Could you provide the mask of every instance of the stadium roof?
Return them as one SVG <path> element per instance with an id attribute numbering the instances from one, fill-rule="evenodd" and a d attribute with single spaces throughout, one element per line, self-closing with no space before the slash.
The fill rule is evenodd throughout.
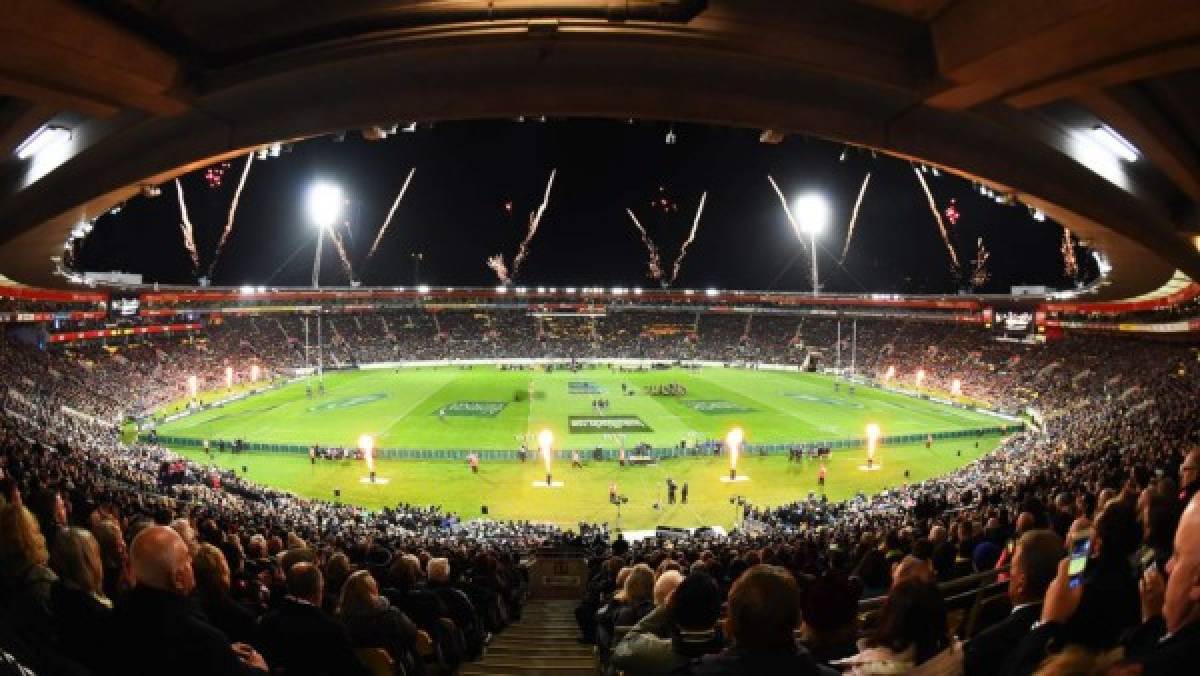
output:
<path id="1" fill-rule="evenodd" d="M 693 121 L 813 135 L 881 149 L 958 172 L 1042 210 L 1106 254 L 1112 267 L 1104 297 L 1131 297 L 1159 288 L 1178 271 L 1200 279 L 1200 222 L 1200 5 L 1191 0 L 871 0 L 838 2 L 757 0 L 371 1 L 307 2 L 301 12 L 287 0 L 210 0 L 206 2 L 131 0 L 41 0 L 9 6 L 0 41 L 0 170 L 8 179 L 0 190 L 0 272 L 23 283 L 58 285 L 53 262 L 76 223 L 93 218 L 142 188 L 264 143 L 399 122 L 530 115 L 628 117 Z M 46 125 L 70 130 L 70 139 L 22 161 L 14 151 L 31 133 Z"/>

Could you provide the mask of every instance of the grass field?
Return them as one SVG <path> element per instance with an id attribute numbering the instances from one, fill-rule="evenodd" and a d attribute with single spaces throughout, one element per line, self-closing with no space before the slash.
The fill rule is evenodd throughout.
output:
<path id="1" fill-rule="evenodd" d="M 325 395 L 311 399 L 305 396 L 306 380 L 162 425 L 159 434 L 196 438 L 238 438 L 261 442 L 353 446 L 364 432 L 375 436 L 377 448 L 469 449 L 517 449 L 525 435 L 548 427 L 554 432 L 556 448 L 630 447 L 643 441 L 659 447 L 723 437 L 732 426 L 744 427 L 748 444 L 861 438 L 867 421 L 879 424 L 885 435 L 935 432 L 996 425 L 996 418 L 980 413 L 943 406 L 863 386 L 851 395 L 844 386 L 835 393 L 832 379 L 818 374 L 714 368 L 623 373 L 600 369 L 566 372 L 502 371 L 492 367 L 460 368 L 455 367 L 332 373 L 325 376 Z M 616 427 L 584 433 L 570 431 L 569 418 L 596 415 L 619 419 L 634 426 L 621 433 Z M 650 396 L 642 393 L 643 387 L 675 382 L 686 387 L 686 396 Z M 611 401 L 609 409 L 597 414 L 590 403 L 599 397 Z M 622 384 L 638 393 L 634 396 L 622 395 Z"/>
<path id="2" fill-rule="evenodd" d="M 311 497 L 333 499 L 333 489 L 340 488 L 342 501 L 374 509 L 404 501 L 425 505 L 438 505 L 468 518 L 478 517 L 486 503 L 491 518 L 530 520 L 572 526 L 581 521 L 615 523 L 616 509 L 607 502 L 609 481 L 616 481 L 620 492 L 631 499 L 622 510 L 621 526 L 626 529 L 650 529 L 660 524 L 688 527 L 719 525 L 729 529 L 736 517 L 728 499 L 736 494 L 747 497 L 753 504 L 767 506 L 789 503 L 817 490 L 818 463 L 811 460 L 789 463 L 786 456 L 746 457 L 739 464 L 739 471 L 751 480 L 734 484 L 719 481 L 728 471 L 727 458 L 684 458 L 664 460 L 657 465 L 621 468 L 616 462 L 587 462 L 582 470 L 563 462 L 554 468 L 555 480 L 565 483 L 560 489 L 535 488 L 532 483 L 545 478 L 540 463 L 484 462 L 478 475 L 471 474 L 465 462 L 380 460 L 377 464 L 377 477 L 388 479 L 388 484 L 362 484 L 366 471 L 361 461 L 319 461 L 312 466 L 306 458 L 289 454 L 255 453 L 215 454 L 217 464 L 237 469 L 247 467 L 246 478 Z M 861 471 L 862 450 L 835 451 L 828 463 L 826 493 L 830 499 L 844 499 L 860 491 L 870 494 L 904 483 L 903 470 L 910 469 L 912 482 L 943 474 L 993 449 L 1000 437 L 990 436 L 967 440 L 938 441 L 928 450 L 921 444 L 879 448 L 880 471 Z M 665 506 L 665 479 L 669 476 L 679 483 L 689 482 L 689 504 Z M 179 449 L 197 461 L 205 460 L 202 450 Z M 655 501 L 663 502 L 663 510 L 653 510 Z"/>
<path id="3" fill-rule="evenodd" d="M 594 416 L 590 401 L 605 397 L 613 403 L 605 416 L 632 416 L 650 430 L 625 434 L 625 447 L 644 441 L 663 446 L 689 440 L 720 438 L 734 425 L 745 427 L 748 443 L 793 442 L 861 437 L 866 422 L 878 422 L 886 435 L 935 432 L 997 425 L 996 418 L 868 388 L 834 391 L 831 379 L 821 375 L 728 369 L 677 370 L 617 374 L 606 369 L 550 373 L 477 367 L 364 371 L 326 375 L 326 395 L 308 399 L 303 381 L 161 426 L 161 435 L 303 444 L 352 445 L 363 432 L 376 435 L 381 448 L 513 449 L 525 433 L 548 427 L 555 431 L 556 448 L 616 447 L 618 440 L 612 434 L 570 432 L 569 416 Z M 615 523 L 617 510 L 606 501 L 610 481 L 631 500 L 622 510 L 621 528 L 640 530 L 663 524 L 687 527 L 734 524 L 735 512 L 728 499 L 738 494 L 763 507 L 791 502 L 817 489 L 817 461 L 789 462 L 785 456 L 744 456 L 738 470 L 751 480 L 734 484 L 719 481 L 728 471 L 728 458 L 697 457 L 666 460 L 654 466 L 621 468 L 616 462 L 587 462 L 582 470 L 560 462 L 553 471 L 562 488 L 534 487 L 545 475 L 540 463 L 485 462 L 477 476 L 463 462 L 379 460 L 376 473 L 388 483 L 366 484 L 361 461 L 318 461 L 314 467 L 303 455 L 272 453 L 215 454 L 214 463 L 245 471 L 246 478 L 310 497 L 332 499 L 334 488 L 341 490 L 341 500 L 373 509 L 401 502 L 438 505 L 471 519 L 487 504 L 491 518 L 548 521 L 569 527 L 581 521 Z M 886 445 L 879 450 L 880 471 L 862 471 L 863 450 L 835 451 L 828 463 L 827 496 L 835 500 L 944 474 L 993 449 L 1001 438 L 986 436 L 907 445 Z M 689 504 L 665 505 L 665 478 L 690 487 Z M 642 393 L 642 387 L 670 382 L 686 386 L 686 396 L 654 397 Z M 187 447 L 176 449 L 196 460 L 208 461 L 201 450 Z M 621 395 L 622 383 L 638 392 L 634 397 Z"/>

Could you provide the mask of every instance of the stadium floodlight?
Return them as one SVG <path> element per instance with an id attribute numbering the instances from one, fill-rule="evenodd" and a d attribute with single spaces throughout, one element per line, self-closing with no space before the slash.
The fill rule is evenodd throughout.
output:
<path id="1" fill-rule="evenodd" d="M 36 156 L 42 152 L 70 140 L 72 131 L 63 127 L 42 125 L 16 147 L 16 154 L 19 160 L 26 160 Z"/>
<path id="2" fill-rule="evenodd" d="M 344 199 L 341 188 L 335 184 L 321 181 L 314 184 L 310 187 L 307 196 L 307 209 L 309 217 L 314 226 L 322 230 L 330 228 L 336 221 L 341 211 Z"/>
<path id="3" fill-rule="evenodd" d="M 830 216 L 830 209 L 827 199 L 817 194 L 807 194 L 797 199 L 794 206 L 794 212 L 799 233 L 807 235 L 809 240 L 811 255 L 812 291 L 814 296 L 818 295 L 820 286 L 816 247 L 816 237 L 827 229 Z"/>

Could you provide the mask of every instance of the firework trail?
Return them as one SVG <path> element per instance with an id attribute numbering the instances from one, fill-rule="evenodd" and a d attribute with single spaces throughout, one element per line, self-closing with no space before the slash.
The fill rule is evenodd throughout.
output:
<path id="1" fill-rule="evenodd" d="M 639 232 L 643 243 L 648 251 L 649 257 L 648 263 L 649 275 L 657 281 L 663 282 L 663 272 L 661 266 L 661 259 L 657 247 L 649 236 L 646 230 L 640 223 L 631 209 L 627 208 L 626 212 Z"/>
<path id="2" fill-rule="evenodd" d="M 338 253 L 344 269 L 350 282 L 353 282 L 354 276 L 351 263 L 346 251 L 342 237 L 335 226 L 328 230 L 329 237 L 333 242 Z"/>
<path id="3" fill-rule="evenodd" d="M 506 285 L 510 284 L 511 280 L 508 275 L 507 267 L 502 254 L 496 254 L 486 259 L 485 264 L 495 272 L 501 284 Z"/>
<path id="4" fill-rule="evenodd" d="M 543 200 L 535 212 L 531 214 L 529 227 L 526 235 L 513 259 L 511 278 L 517 278 L 521 265 L 528 254 L 528 247 L 536 233 L 547 207 L 552 187 L 556 173 L 556 169 L 551 171 L 549 177 L 544 194 Z"/>
<path id="5" fill-rule="evenodd" d="M 243 189 L 254 157 L 254 153 L 249 153 L 230 205 L 225 226 L 216 248 L 214 255 L 207 272 L 207 276 L 211 278 L 217 262 L 232 231 L 236 212 Z"/>
<path id="6" fill-rule="evenodd" d="M 868 172 L 865 177 L 854 205 L 849 223 L 846 239 L 839 263 L 843 264 L 846 258 L 854 231 L 860 208 L 867 189 L 871 174 Z"/>
<path id="7" fill-rule="evenodd" d="M 934 198 L 926 181 L 923 175 L 917 167 L 913 165 L 914 172 L 925 193 L 932 213 L 938 226 L 941 236 L 944 242 L 952 262 L 953 270 L 957 274 L 960 269 L 960 264 L 957 254 L 949 237 L 941 215 L 937 208 Z"/>
<path id="8" fill-rule="evenodd" d="M 184 244 L 191 258 L 193 265 L 193 275 L 199 270 L 199 258 L 194 239 L 194 229 L 190 221 L 184 197 L 183 189 L 180 180 L 176 177 L 175 184 L 177 191 L 181 215 L 181 227 Z"/>
<path id="9" fill-rule="evenodd" d="M 696 235 L 705 203 L 707 193 L 703 192 L 699 202 L 692 227 L 687 238 L 683 243 L 674 264 L 671 278 L 669 283 L 673 284 L 677 278 L 689 246 L 693 241 Z"/>
<path id="10" fill-rule="evenodd" d="M 975 259 L 972 261 L 973 265 L 973 271 L 970 279 L 972 287 L 977 288 L 981 287 L 989 281 L 990 275 L 987 269 L 987 262 L 990 257 L 990 254 L 984 245 L 982 236 L 977 239 L 977 251 Z"/>
<path id="11" fill-rule="evenodd" d="M 805 239 L 802 235 L 802 233 L 791 211 L 786 199 L 773 177 L 768 174 L 767 176 L 768 180 L 778 196 L 786 216 L 790 224 L 800 241 L 803 248 Z"/>
<path id="12" fill-rule="evenodd" d="M 403 198 L 411 180 L 415 172 L 415 165 L 408 174 L 383 223 L 380 228 L 376 237 L 367 255 L 365 260 L 369 261 L 375 252 L 381 241 L 395 213 Z"/>
<path id="13" fill-rule="evenodd" d="M 1064 276 L 1070 279 L 1075 279 L 1079 272 L 1079 268 L 1075 253 L 1075 249 L 1071 234 L 1068 228 L 1064 226 L 1062 242 L 1060 246 L 1060 250 L 1062 255 Z"/>
<path id="14" fill-rule="evenodd" d="M 792 213 L 785 197 L 772 176 L 768 174 L 767 178 L 779 198 L 787 219 L 798 239 L 800 244 L 800 248 L 802 252 L 808 252 L 808 238 L 804 236 Z M 815 287 L 817 282 L 816 277 L 816 269 L 808 262 L 810 268 L 809 273 L 809 277 Z M 806 256 L 798 256 L 792 260 L 801 259 L 808 260 Z M 783 272 L 782 270 L 779 275 L 782 276 Z"/>

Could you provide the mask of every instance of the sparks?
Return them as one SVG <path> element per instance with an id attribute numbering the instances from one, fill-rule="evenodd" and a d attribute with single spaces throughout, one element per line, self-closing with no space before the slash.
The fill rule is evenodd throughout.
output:
<path id="1" fill-rule="evenodd" d="M 643 243 L 649 254 L 648 263 L 649 276 L 656 281 L 663 282 L 663 272 L 661 266 L 661 259 L 659 251 L 655 244 L 632 210 L 627 208 L 626 211 L 639 233 Z"/>
<path id="2" fill-rule="evenodd" d="M 185 247 L 189 254 L 193 264 L 193 275 L 199 270 L 199 258 L 194 239 L 194 229 L 190 221 L 186 205 L 182 186 L 180 180 L 176 178 L 175 183 L 181 215 L 181 228 Z"/>
<path id="3" fill-rule="evenodd" d="M 408 174 L 399 192 L 387 214 L 367 255 L 365 260 L 369 261 L 376 251 L 385 234 L 390 223 L 408 188 L 410 182 L 415 172 L 415 165 Z"/>
<path id="4" fill-rule="evenodd" d="M 218 260 L 233 229 L 235 216 L 243 189 L 255 154 L 249 153 L 228 211 L 227 220 L 215 250 L 214 256 L 207 271 L 207 276 L 211 278 Z"/>
<path id="5" fill-rule="evenodd" d="M 693 224 L 688 236 L 683 243 L 674 262 L 672 274 L 669 284 L 674 284 L 680 272 L 683 261 L 687 253 L 688 248 L 693 241 L 696 235 L 705 203 L 707 193 L 703 192 L 700 199 L 694 219 Z"/>
<path id="6" fill-rule="evenodd" d="M 913 170 L 927 198 L 931 212 L 937 224 L 938 228 L 951 260 L 954 272 L 957 276 L 961 267 L 959 261 L 957 253 L 950 239 L 941 215 L 937 208 L 936 203 L 928 185 L 921 171 L 914 165 Z"/>
<path id="7" fill-rule="evenodd" d="M 868 171 L 863 181 L 857 198 L 852 211 L 848 227 L 846 239 L 839 263 L 840 264 L 844 263 L 847 256 L 851 241 L 855 228 L 860 208 L 866 192 L 871 175 Z"/>

